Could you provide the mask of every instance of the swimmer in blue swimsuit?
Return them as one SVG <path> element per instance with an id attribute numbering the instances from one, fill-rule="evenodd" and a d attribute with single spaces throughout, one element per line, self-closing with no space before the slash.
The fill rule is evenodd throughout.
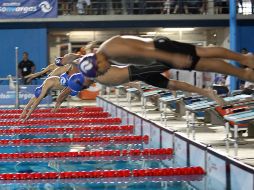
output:
<path id="1" fill-rule="evenodd" d="M 79 73 L 75 73 L 68 79 L 68 83 L 65 84 L 65 86 L 66 88 L 62 90 L 58 97 L 57 97 L 55 106 L 52 111 L 52 112 L 56 112 L 57 110 L 65 99 L 70 95 L 72 96 L 76 96 L 78 93 L 80 91 L 89 87 L 82 84 L 86 82 L 85 81 L 83 74 Z"/>
<path id="2" fill-rule="evenodd" d="M 41 86 L 36 88 L 35 90 L 34 97 L 31 98 L 29 102 L 25 107 L 21 115 L 20 114 L 20 119 L 24 119 L 24 121 L 28 119 L 32 113 L 36 108 L 39 104 L 43 98 L 47 96 L 50 90 L 56 89 L 60 90 L 65 88 L 68 86 L 68 82 L 69 76 L 65 73 L 63 73 L 60 77 L 58 76 L 52 76 L 46 79 Z M 76 95 L 79 93 L 75 91 L 72 91 L 71 93 L 72 95 Z M 30 108 L 31 108 L 29 111 L 27 110 Z"/>

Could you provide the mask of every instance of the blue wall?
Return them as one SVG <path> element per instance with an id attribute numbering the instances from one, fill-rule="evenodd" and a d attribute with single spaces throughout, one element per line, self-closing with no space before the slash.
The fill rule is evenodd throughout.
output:
<path id="1" fill-rule="evenodd" d="M 36 71 L 40 70 L 48 64 L 48 56 L 47 33 L 47 29 L 43 28 L 41 29 L 0 29 L 0 63 L 1 67 L 0 72 L 0 77 L 5 77 L 10 74 L 14 76 L 16 72 L 15 69 L 15 47 L 19 47 L 19 61 L 22 60 L 22 55 L 25 50 L 29 53 L 29 59 L 35 63 L 36 67 Z"/>
<path id="2" fill-rule="evenodd" d="M 254 26 L 239 26 L 238 29 L 238 38 L 239 36 L 238 42 L 239 52 L 241 48 L 247 48 L 250 52 L 254 52 L 254 36 L 253 38 L 254 32 Z"/>

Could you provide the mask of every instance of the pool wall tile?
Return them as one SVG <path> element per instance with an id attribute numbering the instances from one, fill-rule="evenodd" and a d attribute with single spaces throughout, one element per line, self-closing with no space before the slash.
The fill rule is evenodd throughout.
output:
<path id="1" fill-rule="evenodd" d="M 142 133 L 143 137 L 145 135 L 149 135 L 147 136 L 151 137 L 151 128 L 150 130 L 151 126 L 151 123 L 146 121 L 143 121 L 142 123 L 142 127 L 143 135 Z M 144 144 L 144 148 L 150 148 L 151 144 L 151 138 L 149 138 L 149 143 L 148 144 Z"/>
<path id="2" fill-rule="evenodd" d="M 209 153 L 207 153 L 207 171 L 206 169 L 207 175 L 207 189 L 210 190 L 225 190 L 226 188 L 226 161 L 216 156 Z"/>
<path id="3" fill-rule="evenodd" d="M 254 174 L 249 172 L 245 171 L 242 169 L 232 164 L 230 164 L 230 189 L 233 190 L 249 190 L 253 189 L 254 185 L 253 178 L 254 178 Z"/>
<path id="4" fill-rule="evenodd" d="M 163 148 L 173 148 L 173 134 L 170 133 L 165 131 L 162 131 L 161 134 L 162 138 L 161 136 L 162 139 L 161 146 Z"/>
<path id="5" fill-rule="evenodd" d="M 128 113 L 128 125 L 135 125 L 135 117 L 132 113 Z"/>
<path id="6" fill-rule="evenodd" d="M 200 166 L 204 168 L 205 168 L 206 151 L 201 149 L 198 147 L 194 145 L 190 144 L 189 146 L 190 160 L 190 166 Z"/>
<path id="7" fill-rule="evenodd" d="M 151 146 L 149 147 L 154 148 L 160 148 L 160 129 L 154 125 L 152 124 L 151 123 L 150 130 L 150 140 Z"/>
<path id="8" fill-rule="evenodd" d="M 142 121 L 140 117 L 136 116 L 135 115 L 134 122 L 135 120 L 135 125 L 134 134 L 137 135 L 142 135 L 142 128 L 141 130 L 142 125 Z"/>
<path id="9" fill-rule="evenodd" d="M 180 166 L 186 166 L 187 164 L 187 142 L 176 136 L 174 138 L 174 147 L 175 157 L 177 158 L 176 161 L 176 166 L 182 167 Z"/>
<path id="10" fill-rule="evenodd" d="M 122 108 L 118 107 L 117 109 L 117 113 L 116 116 L 120 118 L 122 118 Z"/>
<path id="11" fill-rule="evenodd" d="M 128 125 L 128 112 L 126 110 L 122 109 L 122 114 L 120 118 L 122 119 L 122 125 Z"/>
<path id="12" fill-rule="evenodd" d="M 116 116 L 117 114 L 117 108 L 114 104 L 111 108 L 111 113 L 110 111 L 111 117 L 118 117 Z"/>

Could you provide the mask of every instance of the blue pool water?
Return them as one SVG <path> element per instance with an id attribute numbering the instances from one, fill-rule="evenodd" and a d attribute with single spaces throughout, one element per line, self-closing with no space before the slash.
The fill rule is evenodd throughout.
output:
<path id="1" fill-rule="evenodd" d="M 0 160 L 0 173 L 21 173 L 44 172 L 82 171 L 101 170 L 109 170 L 128 169 L 132 170 L 136 169 L 153 168 L 177 167 L 176 157 L 163 157 L 146 158 L 142 157 L 130 158 L 126 157 L 110 158 L 90 158 L 90 160 L 79 158 L 49 158 L 39 158 L 27 160 L 23 159 L 11 160 Z M 13 181 L 0 180 L 0 190 L 90 190 L 94 189 L 119 190 L 148 190 L 152 189 L 175 190 L 189 190 L 194 189 L 190 183 L 191 179 L 173 179 L 153 177 L 135 178 L 131 177 L 125 179 L 121 178 L 109 179 L 65 179 L 43 180 L 11 180 Z M 0 153 L 13 153 L 36 152 L 71 152 L 95 150 L 124 149 L 143 149 L 144 145 L 135 143 L 131 144 L 122 144 L 106 143 L 100 144 L 92 143 L 88 144 L 76 143 L 70 144 L 50 144 L 40 145 L 0 146 Z M 42 138 L 73 137 L 72 134 L 59 135 L 53 134 L 37 134 L 33 135 L 4 135 L 0 136 L 0 139 L 21 139 Z M 87 134 L 82 136 L 94 136 L 94 134 Z M 199 180 L 201 181 L 206 178 L 200 176 Z"/>

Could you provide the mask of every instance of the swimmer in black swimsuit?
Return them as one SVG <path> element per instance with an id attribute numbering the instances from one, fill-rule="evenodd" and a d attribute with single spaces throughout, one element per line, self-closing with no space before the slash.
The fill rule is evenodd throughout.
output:
<path id="1" fill-rule="evenodd" d="M 155 39 L 150 39 L 133 36 L 115 36 L 101 44 L 96 53 L 92 54 L 88 54 L 81 58 L 79 67 L 81 72 L 87 77 L 94 78 L 105 73 L 109 69 L 110 65 L 114 64 L 117 62 L 125 65 L 130 64 L 141 64 L 145 66 L 149 63 L 145 61 L 137 63 L 132 62 L 131 58 L 143 58 L 152 60 L 158 63 L 162 63 L 174 69 L 193 70 L 208 72 L 213 72 L 235 76 L 243 80 L 254 82 L 254 71 L 252 70 L 254 67 L 254 55 L 250 54 L 245 55 L 231 51 L 221 47 L 201 47 L 175 41 L 169 39 L 165 37 L 159 37 Z M 236 67 L 224 61 L 224 59 L 233 60 L 239 62 L 239 63 L 248 67 L 245 69 Z M 75 59 L 75 54 L 67 54 L 62 60 L 63 65 L 68 63 L 71 59 Z M 121 61 L 124 57 L 125 62 Z"/>
<path id="2" fill-rule="evenodd" d="M 205 96 L 215 101 L 220 105 L 224 105 L 223 99 L 218 96 L 212 89 L 202 89 L 189 84 L 185 82 L 174 80 L 170 80 L 162 75 L 163 72 L 167 71 L 171 68 L 161 63 L 155 63 L 148 66 L 132 65 L 123 67 L 115 66 L 110 66 L 106 73 L 97 77 L 93 80 L 89 79 L 84 79 L 83 75 L 81 75 L 73 81 L 72 85 L 69 84 L 68 88 L 64 89 L 58 97 L 56 106 L 55 106 L 54 110 L 58 109 L 61 103 L 69 94 L 73 89 L 80 91 L 85 87 L 89 87 L 95 81 L 107 86 L 115 86 L 134 81 L 142 81 L 148 84 L 161 88 L 172 90 L 180 90 L 188 92 L 197 93 L 201 95 Z M 72 81 L 70 77 L 69 82 Z"/>

